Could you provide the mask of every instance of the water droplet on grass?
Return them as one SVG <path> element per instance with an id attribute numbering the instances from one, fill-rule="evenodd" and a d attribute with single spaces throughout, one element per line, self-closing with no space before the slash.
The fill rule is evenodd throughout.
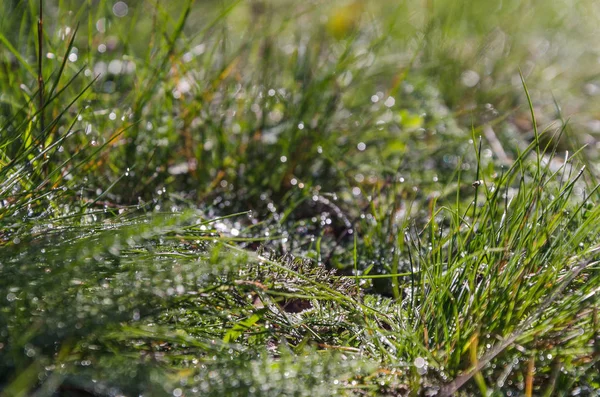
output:
<path id="1" fill-rule="evenodd" d="M 472 70 L 466 70 L 461 76 L 461 80 L 462 84 L 468 87 L 474 87 L 479 82 L 480 78 L 480 77 L 478 73 Z"/>
<path id="2" fill-rule="evenodd" d="M 113 5 L 113 11 L 114 15 L 120 18 L 125 17 L 128 13 L 128 6 L 125 2 L 121 1 L 119 1 Z"/>
<path id="3" fill-rule="evenodd" d="M 423 368 L 426 364 L 426 363 L 425 359 L 421 357 L 417 357 L 416 359 L 415 357 L 414 363 L 415 367 L 419 368 Z"/>
<path id="4" fill-rule="evenodd" d="M 106 29 L 106 19 L 104 18 L 100 18 L 96 23 L 96 28 L 99 33 L 104 33 Z"/>

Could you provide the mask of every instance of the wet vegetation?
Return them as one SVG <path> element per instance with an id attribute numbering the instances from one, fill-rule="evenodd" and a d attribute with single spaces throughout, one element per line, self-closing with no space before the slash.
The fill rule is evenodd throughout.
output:
<path id="1" fill-rule="evenodd" d="M 367 395 L 590 395 L 600 387 L 599 319 L 600 255 L 598 68 L 600 49 L 595 33 L 600 10 L 593 0 L 562 1 L 307 1 L 277 0 L 143 1 L 7 0 L 0 5 L 0 353 L 0 394 L 8 396 L 229 395 L 292 396 Z"/>

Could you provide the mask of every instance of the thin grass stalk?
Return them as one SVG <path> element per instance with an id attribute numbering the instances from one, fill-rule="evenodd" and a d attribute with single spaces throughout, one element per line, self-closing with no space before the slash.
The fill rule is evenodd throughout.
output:
<path id="1" fill-rule="evenodd" d="M 38 82 L 38 87 L 40 119 L 40 137 L 42 140 L 42 145 L 46 144 L 45 143 L 43 137 L 43 133 L 45 129 L 44 111 L 43 110 L 45 105 L 44 100 L 44 89 L 43 66 L 43 7 L 44 1 L 40 0 L 39 3 L 38 30 L 38 74 L 37 78 Z"/>

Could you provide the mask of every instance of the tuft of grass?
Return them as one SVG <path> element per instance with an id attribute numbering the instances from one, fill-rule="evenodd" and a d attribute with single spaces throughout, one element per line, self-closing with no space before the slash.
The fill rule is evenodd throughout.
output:
<path id="1" fill-rule="evenodd" d="M 593 391 L 599 387 L 597 346 L 600 227 L 597 158 L 591 110 L 594 100 L 577 93 L 582 84 L 592 96 L 595 85 L 586 53 L 576 65 L 568 57 L 583 46 L 593 53 L 591 16 L 598 12 L 590 0 L 573 7 L 547 3 L 436 1 L 409 3 L 254 1 L 127 2 L 3 1 L 0 35 L 0 300 L 0 390 L 3 395 L 329 395 L 504 394 L 549 395 Z M 567 123 L 563 114 L 580 113 Z"/>

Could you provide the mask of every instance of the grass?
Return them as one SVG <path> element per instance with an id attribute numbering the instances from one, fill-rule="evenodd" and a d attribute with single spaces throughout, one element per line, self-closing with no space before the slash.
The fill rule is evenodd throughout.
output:
<path id="1" fill-rule="evenodd" d="M 594 2 L 502 2 L 431 1 L 420 3 L 237 1 L 134 2 L 14 1 L 1 4 L 0 39 L 0 300 L 0 390 L 3 395 L 412 395 L 542 395 L 591 394 L 600 387 L 598 353 L 599 225 L 595 77 Z"/>

